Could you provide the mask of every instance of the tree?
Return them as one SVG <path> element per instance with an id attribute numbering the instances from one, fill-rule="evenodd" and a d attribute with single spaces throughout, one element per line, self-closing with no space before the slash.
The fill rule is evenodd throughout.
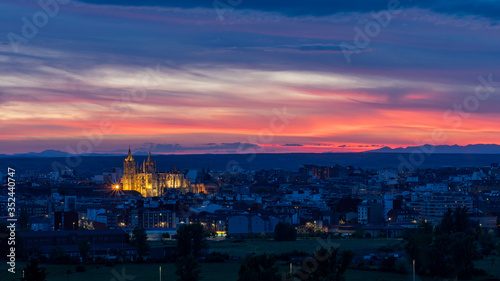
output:
<path id="1" fill-rule="evenodd" d="M 451 234 L 461 232 L 469 234 L 472 230 L 470 220 L 468 213 L 469 209 L 465 207 L 460 207 L 453 210 L 450 208 L 447 210 L 437 228 L 438 232 L 445 234 Z"/>
<path id="2" fill-rule="evenodd" d="M 297 236 L 297 232 L 295 228 L 289 223 L 284 223 L 280 222 L 275 226 L 274 235 L 274 240 L 277 241 L 295 241 Z"/>
<path id="3" fill-rule="evenodd" d="M 177 281 L 197 281 L 201 279 L 200 275 L 201 271 L 198 261 L 192 254 L 187 256 L 179 257 L 176 261 L 175 266 L 176 264 L 176 269 L 175 274 L 178 276 Z"/>
<path id="4" fill-rule="evenodd" d="M 474 242 L 475 238 L 471 235 L 466 235 L 462 232 L 455 234 L 451 237 L 452 242 L 450 246 L 450 251 L 452 255 L 452 263 L 454 271 L 453 272 L 452 277 L 456 276 L 459 279 L 471 279 L 473 274 L 474 268 L 473 260 L 478 259 L 477 254 L 476 247 Z"/>
<path id="5" fill-rule="evenodd" d="M 344 275 L 349 265 L 354 257 L 353 251 L 344 251 L 339 255 L 339 248 L 333 248 L 327 249 L 322 247 L 314 252 L 314 259 L 309 257 L 309 261 L 303 262 L 303 267 L 296 273 L 296 277 L 303 279 L 308 277 L 307 280 L 316 281 L 344 281 L 345 279 Z"/>
<path id="6" fill-rule="evenodd" d="M 136 247 L 138 258 L 139 261 L 142 261 L 148 255 L 150 251 L 150 247 L 147 242 L 147 234 L 144 228 L 140 227 L 135 227 L 132 233 L 132 236 L 130 241 L 132 245 Z"/>
<path id="7" fill-rule="evenodd" d="M 470 279 L 474 270 L 473 260 L 477 259 L 478 255 L 476 249 L 475 237 L 473 234 L 467 208 L 458 208 L 454 210 L 448 209 L 440 223 L 438 224 L 433 232 L 427 225 L 421 225 L 414 233 L 407 233 L 406 238 L 408 241 L 405 247 L 406 252 L 410 259 L 416 261 L 416 271 L 420 274 L 449 278 Z M 488 245 L 487 237 L 485 237 L 485 244 Z"/>
<path id="8" fill-rule="evenodd" d="M 432 234 L 424 233 L 423 232 L 419 233 L 417 229 L 417 232 L 412 234 L 408 239 L 406 246 L 405 244 L 405 249 L 410 261 L 415 260 L 416 264 L 416 272 L 419 274 L 425 274 L 427 270 L 430 263 L 428 256 L 428 251 L 429 245 L 432 241 Z"/>
<path id="9" fill-rule="evenodd" d="M 468 234 L 472 233 L 472 229 L 469 214 L 468 216 L 469 209 L 465 207 L 460 207 L 453 210 L 453 217 L 454 225 L 453 232 L 456 233 L 462 232 Z"/>
<path id="10" fill-rule="evenodd" d="M 23 281 L 45 281 L 46 279 L 47 273 L 45 268 L 40 268 L 37 259 L 31 259 L 29 263 L 23 269 L 23 277 L 20 279 Z"/>
<path id="11" fill-rule="evenodd" d="M 196 257 L 200 257 L 202 249 L 209 247 L 205 240 L 203 228 L 201 224 L 190 224 L 188 225 L 182 225 L 177 231 L 176 238 L 177 236 L 177 250 L 180 256 L 194 255 Z"/>
<path id="12" fill-rule="evenodd" d="M 425 254 L 432 259 L 428 266 L 431 276 L 440 276 L 445 277 L 450 276 L 453 270 L 451 267 L 452 263 L 451 259 L 450 238 L 450 234 L 443 234 L 441 235 L 434 235 L 430 244 L 429 244 Z"/>
<path id="13" fill-rule="evenodd" d="M 274 255 L 268 255 L 265 253 L 261 255 L 247 255 L 238 272 L 238 281 L 279 281 L 281 278 L 278 272 L 279 268 L 275 265 L 276 259 Z"/>
<path id="14" fill-rule="evenodd" d="M 162 233 L 161 238 L 162 243 L 165 243 L 165 240 L 170 238 L 170 234 L 166 232 L 164 233 Z"/>
<path id="15" fill-rule="evenodd" d="M 79 245 L 79 250 L 80 256 L 82 259 L 82 261 L 87 261 L 89 257 L 90 249 L 91 249 L 90 242 L 86 239 L 81 241 L 80 240 L 78 247 Z"/>
<path id="16" fill-rule="evenodd" d="M 482 254 L 485 255 L 490 255 L 492 251 L 495 247 L 494 239 L 492 235 L 491 234 L 487 232 L 482 232 L 484 233 L 479 234 L 478 241 L 482 249 Z"/>

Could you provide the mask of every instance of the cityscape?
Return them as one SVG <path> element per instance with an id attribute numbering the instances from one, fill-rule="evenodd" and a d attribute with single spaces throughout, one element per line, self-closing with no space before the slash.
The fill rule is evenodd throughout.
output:
<path id="1" fill-rule="evenodd" d="M 26 0 L 0 2 L 2 13 L 0 48 L 0 280 L 5 281 L 118 281 L 141 280 L 180 281 L 373 281 L 500 280 L 500 48 L 500 3 L 487 0 L 462 1 L 360 0 L 350 2 L 230 0 L 199 1 Z"/>

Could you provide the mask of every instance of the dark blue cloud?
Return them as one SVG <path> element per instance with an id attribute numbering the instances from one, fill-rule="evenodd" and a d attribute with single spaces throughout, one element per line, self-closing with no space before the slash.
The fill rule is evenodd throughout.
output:
<path id="1" fill-rule="evenodd" d="M 166 152 L 171 153 L 175 152 L 192 151 L 200 151 L 215 150 L 220 152 L 222 150 L 228 150 L 228 149 L 236 151 L 243 151 L 252 148 L 256 149 L 261 147 L 257 144 L 234 142 L 236 143 L 222 143 L 218 144 L 214 143 L 209 143 L 204 145 L 198 146 L 183 146 L 179 144 L 151 143 L 145 143 L 142 147 L 135 149 L 138 151 L 142 151 L 146 152 L 150 150 L 153 152 L 165 153 Z"/>
<path id="2" fill-rule="evenodd" d="M 268 12 L 276 12 L 290 16 L 303 16 L 307 15 L 316 16 L 324 16 L 338 13 L 379 11 L 388 9 L 388 4 L 392 2 L 396 6 L 403 8 L 410 8 L 414 7 L 433 10 L 440 13 L 462 15 L 475 15 L 495 19 L 500 19 L 500 5 L 497 1 L 481 0 L 454 1 L 438 0 L 421 0 L 417 1 L 407 0 L 377 0 L 345 1 L 311 0 L 307 1 L 301 0 L 275 0 L 271 1 L 257 0 L 215 0 L 220 4 L 218 9 L 250 9 Z M 125 0 L 121 1 L 109 0 L 82 0 L 82 2 L 97 4 L 131 6 L 151 6 L 188 8 L 214 8 L 214 1 L 200 0 L 173 0 L 169 1 L 149 0 L 138 1 L 136 0 Z M 231 2 L 235 6 L 230 6 Z"/>

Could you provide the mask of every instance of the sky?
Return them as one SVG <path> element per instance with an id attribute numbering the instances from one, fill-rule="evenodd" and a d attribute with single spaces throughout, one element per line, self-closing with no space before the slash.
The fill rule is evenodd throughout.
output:
<path id="1" fill-rule="evenodd" d="M 387 146 L 395 148 L 425 144 L 440 145 L 490 143 L 500 143 L 500 5 L 496 0 L 454 1 L 406 0 L 374 1 L 218 0 L 130 1 L 8 0 L 0 2 L 2 24 L 0 28 L 0 153 L 7 154 L 58 150 L 73 153 L 126 152 L 131 145 L 133 152 L 151 151 L 156 154 L 311 152 L 359 152 Z"/>

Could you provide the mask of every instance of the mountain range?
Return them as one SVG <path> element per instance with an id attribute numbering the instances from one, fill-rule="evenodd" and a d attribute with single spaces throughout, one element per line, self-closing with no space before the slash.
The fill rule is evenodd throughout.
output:
<path id="1" fill-rule="evenodd" d="M 454 145 L 437 145 L 437 146 L 427 144 L 420 146 L 409 146 L 404 148 L 402 147 L 395 148 L 385 147 L 379 149 L 366 151 L 362 153 L 413 153 L 418 151 L 422 151 L 426 153 L 449 154 L 500 154 L 500 145 L 494 144 L 472 144 L 464 146 Z M 6 154 L 0 154 L 0 157 L 7 158 L 19 158 L 58 157 L 63 157 L 72 156 L 73 154 L 57 150 L 46 150 L 39 153 L 34 152 L 13 154 L 10 155 Z M 126 154 L 125 152 L 123 153 L 92 153 L 80 154 L 80 156 L 122 156 Z M 147 152 L 138 152 L 133 155 L 147 155 Z"/>
<path id="2" fill-rule="evenodd" d="M 472 144 L 464 146 L 454 145 L 437 145 L 437 146 L 426 144 L 421 146 L 409 146 L 405 148 L 401 147 L 397 148 L 384 147 L 379 149 L 368 151 L 367 152 L 394 153 L 413 153 L 419 151 L 419 152 L 443 154 L 500 154 L 500 145 L 494 144 Z"/>

